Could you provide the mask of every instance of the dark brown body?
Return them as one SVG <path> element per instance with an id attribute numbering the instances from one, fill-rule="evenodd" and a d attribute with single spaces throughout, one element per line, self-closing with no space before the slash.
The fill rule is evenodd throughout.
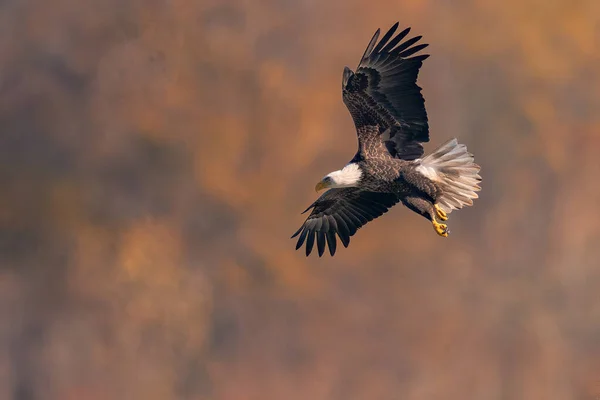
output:
<path id="1" fill-rule="evenodd" d="M 386 149 L 384 142 L 381 138 L 381 134 L 377 126 L 364 126 L 359 133 L 359 151 L 353 159 L 360 167 L 363 174 L 360 184 L 361 189 L 376 192 L 382 192 L 395 193 L 402 202 L 406 198 L 417 197 L 422 198 L 433 206 L 437 198 L 442 192 L 441 188 L 434 182 L 417 171 L 418 161 L 408 161 L 392 157 Z M 422 205 L 423 201 L 418 203 Z"/>

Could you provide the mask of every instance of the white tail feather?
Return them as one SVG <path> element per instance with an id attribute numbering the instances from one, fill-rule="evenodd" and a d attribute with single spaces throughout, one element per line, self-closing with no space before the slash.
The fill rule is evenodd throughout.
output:
<path id="1" fill-rule="evenodd" d="M 468 152 L 466 146 L 458 143 L 456 139 L 452 139 L 441 146 L 431 154 L 420 160 L 415 160 L 420 164 L 417 168 L 418 171 L 428 178 L 441 184 L 443 191 L 443 195 L 437 199 L 437 203 L 441 209 L 448 214 L 453 210 L 472 205 L 474 199 L 479 198 L 476 192 L 481 189 L 479 185 L 481 178 L 479 174 L 480 168 L 474 161 L 473 155 Z"/>

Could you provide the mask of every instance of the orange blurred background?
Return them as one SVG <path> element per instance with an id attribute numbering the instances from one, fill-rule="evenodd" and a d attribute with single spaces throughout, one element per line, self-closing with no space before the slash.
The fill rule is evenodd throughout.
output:
<path id="1" fill-rule="evenodd" d="M 11 0 L 0 2 L 0 317 L 0 399 L 221 399 L 225 400 L 436 399 L 592 399 L 600 397 L 600 229 L 600 160 L 600 1 L 460 1 L 168 0 Z M 312 187 L 326 173 L 340 168 L 355 154 L 356 140 L 351 117 L 340 99 L 343 66 L 355 67 L 375 29 L 388 29 L 397 19 L 431 45 L 419 78 L 430 117 L 431 137 L 427 152 L 453 136 L 466 144 L 482 167 L 483 189 L 474 206 L 451 214 L 449 239 L 439 239 L 425 219 L 400 206 L 363 228 L 334 258 L 304 257 L 289 238 L 305 218 L 299 214 L 316 196 Z"/>

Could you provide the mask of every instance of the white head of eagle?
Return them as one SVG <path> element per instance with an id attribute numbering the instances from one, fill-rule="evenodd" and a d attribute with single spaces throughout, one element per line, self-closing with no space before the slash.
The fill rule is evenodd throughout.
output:
<path id="1" fill-rule="evenodd" d="M 362 171 L 357 163 L 350 163 L 340 170 L 334 171 L 328 174 L 316 185 L 315 190 L 318 191 L 324 189 L 354 187 L 358 185 L 362 176 Z"/>

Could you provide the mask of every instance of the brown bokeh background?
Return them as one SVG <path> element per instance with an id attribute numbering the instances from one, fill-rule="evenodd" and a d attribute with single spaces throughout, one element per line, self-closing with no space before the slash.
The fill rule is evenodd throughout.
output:
<path id="1" fill-rule="evenodd" d="M 131 399 L 272 400 L 423 399 L 593 399 L 600 395 L 600 184 L 600 2 L 595 0 L 459 1 L 171 0 L 9 0 L 0 2 L 0 399 Z M 334 258 L 305 258 L 289 238 L 304 219 L 299 213 L 315 198 L 314 184 L 326 173 L 344 166 L 356 149 L 353 124 L 340 96 L 343 65 L 354 68 L 374 30 L 398 21 L 425 37 L 430 55 L 419 76 L 430 118 L 431 136 L 426 152 L 454 136 L 469 147 L 482 167 L 483 191 L 475 206 L 452 214 L 450 239 L 439 239 L 425 219 L 400 206 L 361 230 Z"/>

